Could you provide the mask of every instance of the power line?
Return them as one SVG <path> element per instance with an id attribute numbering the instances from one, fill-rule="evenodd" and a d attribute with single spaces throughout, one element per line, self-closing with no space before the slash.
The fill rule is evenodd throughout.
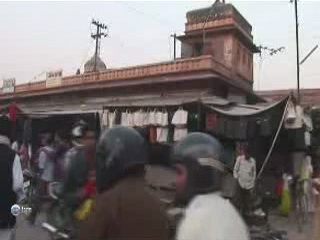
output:
<path id="1" fill-rule="evenodd" d="M 136 8 L 126 3 L 126 2 L 119 1 L 117 2 L 125 6 L 129 9 L 148 18 L 157 21 L 163 25 L 163 23 L 166 27 L 167 25 L 168 24 L 172 24 L 172 22 L 165 20 L 153 14 L 147 14 L 143 11 Z"/>

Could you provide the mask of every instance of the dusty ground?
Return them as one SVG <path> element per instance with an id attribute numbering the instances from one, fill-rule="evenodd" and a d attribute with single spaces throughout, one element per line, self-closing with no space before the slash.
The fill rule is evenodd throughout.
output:
<path id="1" fill-rule="evenodd" d="M 306 226 L 304 226 L 304 228 L 302 232 L 299 231 L 298 228 L 297 222 L 294 220 L 296 219 L 294 214 L 291 214 L 290 217 L 283 217 L 274 215 L 270 217 L 270 222 L 271 226 L 277 229 L 282 230 L 286 230 L 288 233 L 288 239 L 291 240 L 310 240 L 314 239 L 312 235 L 312 216 L 310 216 L 310 220 Z"/>
<path id="2" fill-rule="evenodd" d="M 286 230 L 288 233 L 288 240 L 313 240 L 311 222 L 306 226 L 303 232 L 298 232 L 298 228 L 296 223 L 294 213 L 288 218 L 274 215 L 270 216 L 270 223 L 273 228 L 280 230 Z M 16 240 L 49 240 L 49 236 L 48 236 L 47 232 L 41 229 L 41 222 L 45 220 L 45 214 L 41 213 L 36 222 L 35 226 L 30 226 L 26 220 L 22 217 L 18 219 L 17 227 L 16 232 Z"/>

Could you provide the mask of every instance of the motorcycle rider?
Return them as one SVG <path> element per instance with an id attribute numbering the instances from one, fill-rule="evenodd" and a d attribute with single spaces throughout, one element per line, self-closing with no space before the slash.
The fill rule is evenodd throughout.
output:
<path id="1" fill-rule="evenodd" d="M 204 133 L 191 133 L 184 139 L 173 147 L 172 159 L 176 165 L 177 176 L 176 181 L 177 194 L 176 201 L 178 205 L 186 206 L 185 212 L 178 227 L 176 235 L 176 240 L 188 240 L 192 239 L 205 240 L 218 240 L 222 239 L 227 240 L 231 239 L 244 240 L 248 240 L 249 237 L 246 226 L 238 213 L 232 204 L 221 196 L 221 185 L 223 177 L 225 173 L 225 165 L 221 162 L 222 152 L 222 145 L 213 137 Z"/>
<path id="2" fill-rule="evenodd" d="M 64 165 L 65 170 L 63 182 L 63 191 L 62 196 L 67 206 L 74 210 L 81 204 L 86 195 L 85 189 L 85 185 L 88 179 L 89 172 L 95 169 L 95 146 L 96 140 L 95 131 L 89 127 L 87 123 L 83 121 L 78 121 L 80 122 L 76 123 L 72 131 L 73 141 L 73 146 L 66 154 L 65 167 Z"/>
<path id="3" fill-rule="evenodd" d="M 147 160 L 147 154 L 146 143 L 142 136 L 134 129 L 125 127 L 115 127 L 105 132 L 101 137 L 97 147 L 97 182 L 98 194 L 95 208 L 80 230 L 79 235 L 79 240 L 100 239 L 108 240 L 115 239 L 138 240 L 154 239 L 165 240 L 169 239 L 168 224 L 165 212 L 159 200 L 150 194 L 144 177 Z"/>

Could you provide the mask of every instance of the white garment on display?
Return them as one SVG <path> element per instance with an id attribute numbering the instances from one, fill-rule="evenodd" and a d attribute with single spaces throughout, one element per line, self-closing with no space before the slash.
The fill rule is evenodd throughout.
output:
<path id="1" fill-rule="evenodd" d="M 167 126 L 168 126 L 168 111 L 167 113 L 166 111 L 162 113 L 162 117 L 161 124 L 160 125 L 164 127 Z"/>
<path id="2" fill-rule="evenodd" d="M 165 143 L 167 142 L 169 129 L 165 127 L 157 127 L 157 142 L 161 143 Z"/>
<path id="3" fill-rule="evenodd" d="M 149 111 L 149 119 L 148 124 L 151 125 L 156 125 L 156 112 L 155 111 L 151 111 L 150 113 Z"/>
<path id="4" fill-rule="evenodd" d="M 310 115 L 306 114 L 303 114 L 303 121 L 306 126 L 307 131 L 311 132 L 313 129 L 313 123 L 311 118 Z"/>
<path id="5" fill-rule="evenodd" d="M 161 111 L 157 111 L 156 114 L 156 125 L 158 126 L 162 126 L 162 117 L 163 113 Z"/>
<path id="6" fill-rule="evenodd" d="M 121 126 L 129 126 L 128 121 L 128 113 L 126 112 L 122 112 L 121 115 Z"/>
<path id="7" fill-rule="evenodd" d="M 109 128 L 113 128 L 114 124 L 115 126 L 116 112 L 109 112 L 108 115 L 108 123 L 107 127 Z"/>
<path id="8" fill-rule="evenodd" d="M 134 118 L 133 120 L 134 126 L 142 126 L 142 120 L 143 122 L 142 116 L 143 118 L 142 114 L 142 110 L 140 110 L 135 112 L 134 113 L 133 118 Z"/>
<path id="9" fill-rule="evenodd" d="M 141 114 L 142 122 L 142 126 L 148 126 L 149 124 L 149 112 L 144 112 L 144 110 Z"/>
<path id="10" fill-rule="evenodd" d="M 128 112 L 127 115 L 127 126 L 129 127 L 133 127 L 134 125 L 134 113 Z"/>
<path id="11" fill-rule="evenodd" d="M 102 115 L 101 120 L 103 128 L 105 128 L 109 126 L 109 111 L 107 110 L 103 112 Z"/>
<path id="12" fill-rule="evenodd" d="M 174 125 L 183 125 L 187 124 L 188 112 L 182 109 L 178 109 L 174 114 L 174 115 L 171 122 Z"/>
<path id="13" fill-rule="evenodd" d="M 188 132 L 187 128 L 180 128 L 176 127 L 174 130 L 174 141 L 179 141 L 186 137 L 188 133 Z"/>
<path id="14" fill-rule="evenodd" d="M 285 128 L 290 129 L 297 129 L 302 128 L 303 124 L 303 111 L 301 107 L 297 105 L 296 107 L 288 107 L 287 112 L 287 113 L 285 121 Z M 293 113 L 294 111 L 295 118 L 293 118 Z"/>
<path id="15" fill-rule="evenodd" d="M 287 111 L 285 116 L 285 120 L 287 123 L 291 123 L 295 121 L 296 117 L 296 113 L 294 105 L 291 101 L 288 104 Z"/>
<path id="16" fill-rule="evenodd" d="M 305 137 L 305 142 L 306 146 L 311 146 L 311 136 L 310 132 L 307 131 L 306 130 L 304 135 Z"/>
<path id="17" fill-rule="evenodd" d="M 176 240 L 250 240 L 247 228 L 244 222 L 239 214 L 232 204 L 227 200 L 221 197 L 219 193 L 209 193 L 211 194 L 199 195 L 196 196 L 187 207 L 184 215 L 177 229 Z"/>

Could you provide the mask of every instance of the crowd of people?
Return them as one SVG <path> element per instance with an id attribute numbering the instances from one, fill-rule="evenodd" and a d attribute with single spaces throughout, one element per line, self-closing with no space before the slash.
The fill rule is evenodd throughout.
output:
<path id="1" fill-rule="evenodd" d="M 145 178 L 145 167 L 148 162 L 147 143 L 141 134 L 132 128 L 118 126 L 107 130 L 98 138 L 95 131 L 84 122 L 80 121 L 73 127 L 72 131 L 64 130 L 59 130 L 55 134 L 49 133 L 42 134 L 40 147 L 32 159 L 30 166 L 37 176 L 37 193 L 38 201 L 34 201 L 33 211 L 29 218 L 31 223 L 35 222 L 37 212 L 41 209 L 41 202 L 48 194 L 48 186 L 53 182 L 61 182 L 62 190 L 59 196 L 67 208 L 74 227 L 74 239 L 86 240 L 93 239 L 167 239 L 188 240 L 192 239 L 209 240 L 226 240 L 231 239 L 246 240 L 250 239 L 246 224 L 236 207 L 226 198 L 221 193 L 226 167 L 222 160 L 223 148 L 217 139 L 205 133 L 191 133 L 173 146 L 170 158 L 176 170 L 176 194 L 174 205 L 185 209 L 182 216 L 177 225 L 173 235 L 170 229 L 167 212 L 160 200 L 150 193 Z M 23 186 L 23 174 L 19 154 L 10 146 L 10 121 L 4 116 L 0 116 L 0 184 L 3 197 L 0 198 L 0 239 L 9 239 L 11 229 L 14 227 L 16 219 L 10 212 L 11 206 L 24 199 Z M 241 187 L 241 194 L 242 202 L 246 204 L 249 193 L 254 187 L 256 171 L 255 162 L 248 149 L 236 160 L 234 175 Z M 249 207 L 244 204 L 239 208 L 244 211 Z M 83 211 L 84 207 L 88 210 L 88 203 L 90 203 L 89 211 Z"/>

